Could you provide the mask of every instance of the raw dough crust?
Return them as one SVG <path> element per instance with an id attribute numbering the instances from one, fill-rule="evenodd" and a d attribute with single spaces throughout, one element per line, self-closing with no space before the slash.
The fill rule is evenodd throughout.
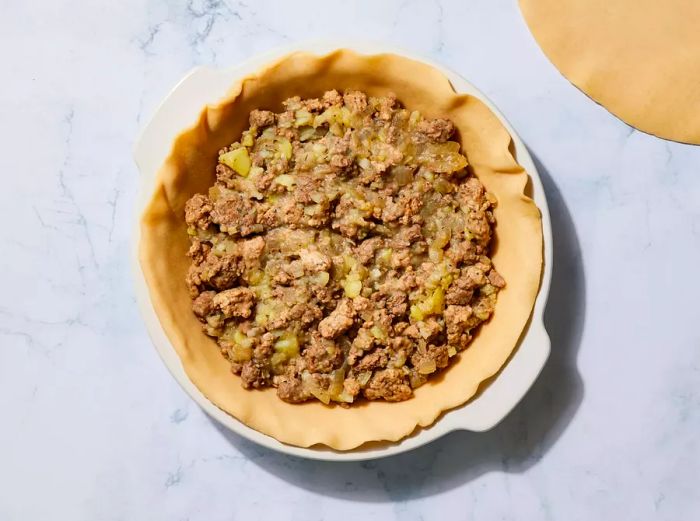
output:
<path id="1" fill-rule="evenodd" d="M 523 194 L 529 177 L 508 150 L 512 139 L 496 117 L 478 98 L 456 94 L 445 76 L 428 65 L 391 54 L 366 56 L 342 49 L 321 57 L 304 53 L 293 54 L 238 83 L 225 100 L 205 108 L 195 126 L 179 135 L 158 175 L 155 191 L 141 219 L 140 261 L 155 310 L 191 381 L 210 401 L 245 424 L 284 443 L 305 447 L 320 444 L 339 450 L 350 450 L 368 441 L 396 441 L 433 422 L 444 411 L 463 404 L 476 393 L 479 384 L 497 372 L 510 356 L 531 314 L 541 279 L 543 240 L 540 213 L 534 202 Z M 280 111 L 281 101 L 291 96 L 316 97 L 332 88 L 341 91 L 349 87 L 377 96 L 393 91 L 407 108 L 421 111 L 427 117 L 449 117 L 456 125 L 463 148 L 476 175 L 498 199 L 493 262 L 508 284 L 500 293 L 492 320 L 484 326 L 472 343 L 444 373 L 416 390 L 414 398 L 401 403 L 368 402 L 348 408 L 325 406 L 317 401 L 294 406 L 279 399 L 274 389 L 245 391 L 211 338 L 205 335 L 191 310 L 191 302 L 184 280 L 190 260 L 185 255 L 189 245 L 184 218 L 184 204 L 195 192 L 205 192 L 213 182 L 218 150 L 236 140 L 248 124 L 248 113 L 257 107 Z"/>
<path id="2" fill-rule="evenodd" d="M 587 95 L 618 117 L 636 128 L 663 138 L 700 145 L 700 3 L 696 0 L 520 0 L 520 7 L 532 33 L 546 55 L 564 76 Z"/>

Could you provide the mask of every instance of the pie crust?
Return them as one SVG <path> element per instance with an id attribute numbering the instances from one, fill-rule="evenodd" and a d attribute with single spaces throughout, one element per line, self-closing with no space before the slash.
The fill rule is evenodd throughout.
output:
<path id="1" fill-rule="evenodd" d="M 346 50 L 339 50 L 324 56 L 296 52 L 239 81 L 222 101 L 204 108 L 196 124 L 176 137 L 172 150 L 158 173 L 155 190 L 142 216 L 139 258 L 154 309 L 190 380 L 210 401 L 245 424 L 284 443 L 305 447 L 321 444 L 337 450 L 349 450 L 371 441 L 398 441 L 420 427 L 430 426 L 443 412 L 466 403 L 477 391 L 480 384 L 498 372 L 516 347 L 530 317 L 538 291 L 543 267 L 543 235 L 539 209 L 526 194 L 529 176 L 511 155 L 511 136 L 486 105 L 473 96 L 456 93 L 446 77 L 432 66 L 392 54 L 362 55 Z M 500 292 L 492 319 L 481 327 L 471 344 L 445 372 L 415 390 L 415 397 L 403 402 L 367 401 L 347 409 L 314 401 L 293 405 L 278 399 L 274 388 L 245 391 L 214 343 L 202 330 L 191 310 L 191 301 L 184 280 L 190 261 L 186 255 L 189 245 L 184 218 L 184 203 L 195 193 L 204 192 L 215 182 L 214 169 L 220 149 L 238 139 L 248 124 L 248 114 L 254 109 L 280 110 L 282 101 L 292 96 L 317 97 L 329 89 L 355 89 L 377 97 L 393 91 L 406 108 L 419 111 L 426 117 L 444 117 L 453 120 L 472 171 L 497 199 L 496 223 L 491 256 L 495 267 L 508 283 Z"/>
<path id="2" fill-rule="evenodd" d="M 537 42 L 550 60 L 565 77 L 586 94 L 622 120 L 640 130 L 663 138 L 700 145 L 700 2 L 683 0 L 520 0 L 520 6 L 525 19 Z"/>

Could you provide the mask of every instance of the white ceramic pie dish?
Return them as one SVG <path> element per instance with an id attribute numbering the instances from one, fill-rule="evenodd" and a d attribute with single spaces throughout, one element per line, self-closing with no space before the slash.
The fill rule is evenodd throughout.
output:
<path id="1" fill-rule="evenodd" d="M 517 404 L 537 378 L 549 355 L 550 341 L 543 322 L 543 315 L 550 284 L 552 265 L 552 240 L 550 220 L 544 191 L 536 168 L 525 146 L 501 113 L 479 90 L 455 73 L 431 61 L 408 52 L 381 45 L 336 43 L 329 42 L 287 46 L 254 58 L 238 66 L 226 69 L 196 68 L 184 77 L 163 101 L 135 143 L 134 154 L 141 176 L 140 191 L 132 240 L 132 263 L 137 301 L 153 343 L 171 373 L 183 388 L 209 415 L 234 432 L 265 447 L 289 454 L 313 459 L 339 461 L 374 459 L 404 452 L 425 444 L 455 430 L 485 431 L 499 423 Z M 422 429 L 396 444 L 373 444 L 371 448 L 361 448 L 343 452 L 325 448 L 302 448 L 284 444 L 245 425 L 211 403 L 188 378 L 154 311 L 137 256 L 137 248 L 140 234 L 138 222 L 154 186 L 156 174 L 170 151 L 174 138 L 183 130 L 193 125 L 204 106 L 222 98 L 237 80 L 254 72 L 283 55 L 300 50 L 324 54 L 338 48 L 346 48 L 368 54 L 391 52 L 427 63 L 445 74 L 458 92 L 467 93 L 480 99 L 496 114 L 512 136 L 518 161 L 530 175 L 532 182 L 532 197 L 542 213 L 544 248 L 544 268 L 541 285 L 530 322 L 512 356 L 496 378 L 475 398 L 465 404 L 442 415 L 432 426 Z"/>

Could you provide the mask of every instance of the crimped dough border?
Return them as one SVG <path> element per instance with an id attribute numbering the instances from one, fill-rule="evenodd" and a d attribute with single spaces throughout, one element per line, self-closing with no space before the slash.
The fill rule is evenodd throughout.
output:
<path id="1" fill-rule="evenodd" d="M 350 450 L 370 441 L 399 441 L 419 427 L 430 426 L 442 412 L 463 404 L 475 394 L 480 383 L 497 373 L 515 348 L 531 314 L 541 279 L 543 238 L 540 212 L 532 200 L 524 194 L 529 177 L 510 152 L 511 137 L 495 115 L 476 97 L 456 93 L 446 77 L 430 65 L 392 54 L 362 55 L 345 49 L 322 56 L 299 52 L 287 56 L 236 84 L 224 100 L 204 108 L 196 124 L 176 137 L 171 152 L 158 173 L 155 189 L 142 217 L 139 258 L 154 309 L 190 380 L 210 401 L 245 424 L 284 443 L 304 447 L 322 444 L 337 450 Z M 258 108 L 281 110 L 281 102 L 290 96 L 316 97 L 332 89 L 357 89 L 376 96 L 394 92 L 403 105 L 431 117 L 448 117 L 455 123 L 463 147 L 474 173 L 497 199 L 493 263 L 508 283 L 500 293 L 493 317 L 481 330 L 472 343 L 447 370 L 416 390 L 413 398 L 402 403 L 366 402 L 347 409 L 315 402 L 293 405 L 278 399 L 274 389 L 245 391 L 211 338 L 205 335 L 191 310 L 191 302 L 184 280 L 190 260 L 185 256 L 189 246 L 183 208 L 188 198 L 213 184 L 218 150 L 236 140 L 247 125 L 249 111 Z"/>

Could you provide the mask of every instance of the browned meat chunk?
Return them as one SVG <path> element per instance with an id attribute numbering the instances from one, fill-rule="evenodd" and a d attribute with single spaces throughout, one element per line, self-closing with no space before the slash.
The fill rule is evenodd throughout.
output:
<path id="1" fill-rule="evenodd" d="M 259 128 L 273 125 L 275 122 L 275 115 L 273 112 L 265 110 L 256 110 L 251 111 L 249 119 L 250 126 L 258 127 Z"/>
<path id="2" fill-rule="evenodd" d="M 502 288 L 505 287 L 505 281 L 501 275 L 497 271 L 492 269 L 488 275 L 489 282 L 494 286 L 498 288 Z"/>
<path id="3" fill-rule="evenodd" d="M 369 386 L 364 391 L 364 396 L 369 400 L 382 399 L 389 401 L 402 401 L 412 397 L 412 389 L 408 383 L 407 378 L 400 369 L 385 369 L 374 373 L 369 382 Z"/>
<path id="4" fill-rule="evenodd" d="M 239 234 L 242 236 L 246 236 L 257 231 L 257 206 L 249 200 L 239 195 L 235 195 L 230 197 L 217 199 L 211 212 L 211 220 L 215 223 L 220 225 L 222 231 L 232 234 Z"/>
<path id="5" fill-rule="evenodd" d="M 443 328 L 437 321 L 434 317 L 429 317 L 423 321 L 421 321 L 416 324 L 418 331 L 419 336 L 425 340 L 430 341 L 442 332 Z"/>
<path id="6" fill-rule="evenodd" d="M 353 308 L 349 300 L 345 299 L 341 301 L 333 312 L 319 323 L 318 328 L 319 333 L 325 338 L 331 339 L 337 337 L 348 329 L 353 325 L 355 313 Z"/>
<path id="7" fill-rule="evenodd" d="M 325 339 L 316 334 L 311 336 L 310 342 L 303 352 L 303 357 L 306 363 L 306 368 L 313 373 L 328 373 L 342 365 L 344 358 L 344 352 L 333 341 Z"/>
<path id="8" fill-rule="evenodd" d="M 439 118 L 435 119 L 428 119 L 419 122 L 416 129 L 419 133 L 426 137 L 427 139 L 442 143 L 448 141 L 454 133 L 455 129 L 454 124 L 450 120 Z"/>
<path id="9" fill-rule="evenodd" d="M 355 366 L 355 371 L 358 372 L 370 371 L 381 368 L 386 367 L 388 360 L 387 354 L 382 350 L 374 350 L 374 351 L 366 355 L 357 362 Z"/>
<path id="10" fill-rule="evenodd" d="M 416 350 L 411 357 L 411 361 L 413 366 L 419 369 L 433 362 L 434 362 L 436 369 L 440 369 L 446 367 L 449 363 L 448 345 L 441 345 L 437 346 L 431 344 L 427 350 Z"/>
<path id="11" fill-rule="evenodd" d="M 396 97 L 392 92 L 386 96 L 377 99 L 377 117 L 381 120 L 388 121 L 392 118 L 393 110 L 396 105 L 397 101 Z"/>
<path id="12" fill-rule="evenodd" d="M 241 378 L 242 384 L 246 389 L 255 388 L 261 388 L 269 385 L 271 378 L 271 374 L 268 367 L 256 360 L 251 360 L 244 363 L 241 372 Z"/>
<path id="13" fill-rule="evenodd" d="M 211 219 L 210 214 L 212 210 L 212 206 L 210 200 L 206 196 L 199 194 L 195 194 L 192 198 L 188 200 L 185 206 L 185 219 L 188 225 L 204 230 L 208 228 L 211 223 Z"/>
<path id="14" fill-rule="evenodd" d="M 256 266 L 259 262 L 265 247 L 265 242 L 263 237 L 260 236 L 241 242 L 241 252 L 246 266 L 251 267 Z"/>
<path id="15" fill-rule="evenodd" d="M 276 386 L 277 384 L 277 394 L 281 400 L 291 403 L 301 403 L 311 398 L 310 392 L 304 387 L 300 378 L 285 375 L 283 376 L 277 377 Z"/>
<path id="16" fill-rule="evenodd" d="M 470 330 L 473 324 L 472 317 L 472 308 L 468 306 L 457 306 L 451 305 L 446 308 L 444 313 L 448 339 L 448 343 L 460 349 L 465 347 L 471 339 Z"/>
<path id="17" fill-rule="evenodd" d="M 403 293 L 394 293 L 387 298 L 386 308 L 389 314 L 394 318 L 399 318 L 405 315 L 408 309 L 408 301 L 407 296 Z"/>
<path id="18" fill-rule="evenodd" d="M 366 264 L 372 261 L 376 250 L 377 250 L 383 246 L 384 240 L 380 237 L 372 237 L 361 242 L 359 246 L 355 250 L 356 257 L 362 264 Z"/>
<path id="19" fill-rule="evenodd" d="M 237 281 L 241 273 L 241 267 L 238 257 L 231 255 L 218 256 L 211 251 L 207 256 L 204 262 L 198 265 L 191 265 L 186 280 L 192 295 L 196 297 L 203 288 L 207 287 L 219 290 L 223 290 L 231 288 Z"/>
<path id="20" fill-rule="evenodd" d="M 201 240 L 196 237 L 195 236 L 192 240 L 190 248 L 187 255 L 192 259 L 194 265 L 198 265 L 202 263 L 206 258 L 208 254 L 211 250 L 211 245 Z"/>
<path id="21" fill-rule="evenodd" d="M 192 305 L 194 314 L 199 318 L 205 320 L 207 316 L 211 313 L 214 308 L 213 302 L 213 298 L 217 293 L 213 291 L 205 291 L 195 298 Z"/>
<path id="22" fill-rule="evenodd" d="M 314 273 L 320 271 L 326 271 L 330 269 L 331 265 L 331 259 L 318 251 L 310 249 L 304 249 L 299 251 L 299 255 L 302 266 L 306 273 Z"/>
<path id="23" fill-rule="evenodd" d="M 220 292 L 213 297 L 212 302 L 223 314 L 227 318 L 239 317 L 240 318 L 248 318 L 251 314 L 252 308 L 255 301 L 255 295 L 253 291 L 247 288 L 239 287 Z"/>
<path id="24" fill-rule="evenodd" d="M 343 103 L 343 99 L 341 95 L 336 90 L 332 90 L 324 93 L 323 97 L 322 99 L 325 107 L 329 107 L 335 105 L 339 105 Z"/>
<path id="25" fill-rule="evenodd" d="M 363 92 L 357 91 L 349 91 L 343 96 L 343 100 L 345 104 L 352 112 L 359 113 L 363 112 L 368 107 L 367 100 L 367 96 Z"/>

